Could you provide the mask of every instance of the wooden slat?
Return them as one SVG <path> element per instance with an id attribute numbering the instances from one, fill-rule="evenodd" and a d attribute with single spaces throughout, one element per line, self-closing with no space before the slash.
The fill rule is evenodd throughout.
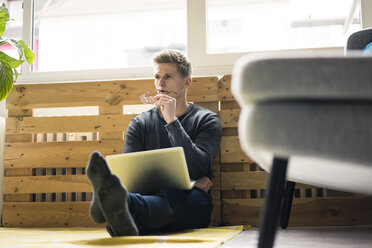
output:
<path id="1" fill-rule="evenodd" d="M 221 106 L 221 110 L 238 109 L 240 109 L 240 108 L 239 104 L 235 101 L 221 101 L 220 104 Z"/>
<path id="2" fill-rule="evenodd" d="M 353 225 L 372 225 L 372 213 L 370 210 L 372 207 L 372 198 L 368 198 L 335 198 L 329 199 L 315 198 L 295 198 L 293 201 L 289 226 L 310 226 Z M 258 226 L 261 209 L 264 199 L 227 199 L 222 201 L 222 223 L 225 225 L 233 225 L 248 224 L 254 226 Z"/>
<path id="3" fill-rule="evenodd" d="M 266 185 L 267 173 L 265 172 L 255 172 L 246 171 L 242 172 L 222 172 L 221 175 L 221 189 L 224 190 L 234 190 L 255 189 L 264 189 Z"/>
<path id="4" fill-rule="evenodd" d="M 67 190 L 63 189 L 63 192 L 66 193 L 66 201 L 70 202 L 73 201 L 72 195 L 73 193 L 69 190 Z M 66 172 L 67 177 L 71 177 L 69 176 L 73 175 L 73 170 L 72 168 L 68 168 L 67 167 Z M 66 184 L 65 182 L 64 184 Z M 85 187 L 87 187 L 86 185 Z M 75 191 L 74 193 L 76 193 Z"/>
<path id="5" fill-rule="evenodd" d="M 237 136 L 223 136 L 221 142 L 220 148 L 221 154 L 221 162 L 224 163 L 235 163 L 242 162 L 253 163 L 253 161 L 241 150 L 239 140 Z"/>
<path id="6" fill-rule="evenodd" d="M 191 86 L 189 87 L 188 92 L 188 98 L 187 96 L 188 101 L 195 102 L 203 102 L 218 101 L 217 97 L 219 89 L 218 84 L 218 78 L 216 77 L 193 77 Z"/>
<path id="7" fill-rule="evenodd" d="M 138 96 L 149 89 L 153 88 L 153 80 L 149 79 L 144 80 L 126 80 L 99 82 L 69 83 L 45 84 L 33 84 L 15 85 L 12 90 L 7 99 L 7 109 L 18 108 L 42 108 L 65 107 L 94 106 L 106 104 L 113 105 L 121 105 L 125 102 L 128 104 L 139 104 L 140 102 Z"/>
<path id="8" fill-rule="evenodd" d="M 213 206 L 211 218 L 210 226 L 219 226 L 221 223 L 221 201 L 220 190 L 213 187 L 211 191 L 212 200 Z"/>
<path id="9" fill-rule="evenodd" d="M 4 227 L 104 227 L 104 224 L 97 224 L 92 221 L 89 216 L 89 206 L 90 202 L 51 202 L 29 203 L 7 202 L 9 203 L 4 203 L 3 210 L 3 222 Z"/>
<path id="10" fill-rule="evenodd" d="M 251 191 L 252 190 L 222 190 L 221 193 L 221 199 L 248 199 L 252 198 Z"/>
<path id="11" fill-rule="evenodd" d="M 99 133 L 99 139 L 102 140 L 123 140 L 123 131 L 126 131 L 124 130 L 106 131 L 105 129 L 101 129 Z M 102 115 L 107 116 L 105 115 L 122 114 L 123 112 L 123 106 L 119 105 L 120 106 L 100 106 L 99 109 L 99 114 Z"/>
<path id="12" fill-rule="evenodd" d="M 210 226 L 220 226 L 221 224 L 221 201 L 213 201 L 213 208 L 211 216 Z"/>
<path id="13" fill-rule="evenodd" d="M 218 113 L 219 109 L 219 102 L 194 102 L 194 104 L 199 106 L 210 110 L 216 113 Z"/>
<path id="14" fill-rule="evenodd" d="M 91 192 L 92 190 L 90 183 L 86 175 L 64 175 L 60 176 L 55 175 L 51 176 L 34 176 L 12 177 L 4 177 L 4 186 L 3 190 L 4 194 L 16 194 L 39 193 L 48 193 L 71 192 Z"/>
<path id="15" fill-rule="evenodd" d="M 234 97 L 232 96 L 231 89 L 231 75 L 224 75 L 219 81 L 219 88 L 218 95 L 218 99 L 222 101 L 229 101 L 234 100 Z"/>
<path id="16" fill-rule="evenodd" d="M 101 106 L 105 104 L 112 105 L 137 104 L 141 104 L 139 96 L 148 91 L 154 89 L 153 79 L 147 79 L 139 80 L 134 80 L 99 81 L 93 82 L 73 83 L 37 84 L 19 84 L 14 86 L 12 91 L 7 98 L 7 109 L 23 109 L 42 108 L 65 107 L 94 106 Z M 192 84 L 189 89 L 189 95 L 188 100 L 194 102 L 217 101 L 218 81 L 218 77 L 195 77 Z"/>
<path id="17" fill-rule="evenodd" d="M 32 174 L 32 169 L 28 168 L 19 168 L 15 169 L 6 169 L 5 171 L 5 175 L 6 177 L 11 176 L 31 176 Z M 17 142 L 32 142 L 33 138 L 32 134 L 14 134 L 16 135 L 9 134 L 11 135 L 7 135 L 7 141 L 16 143 Z M 27 194 L 20 194 L 18 195 L 7 195 L 3 197 L 6 202 L 10 201 L 19 202 L 26 202 L 31 201 L 31 195 Z M 11 117 L 21 116 L 20 118 L 24 118 L 23 116 L 32 116 L 33 114 L 33 110 L 31 109 L 19 109 L 15 110 L 8 110 L 8 118 Z M 5 154 L 4 154 L 6 157 L 6 152 Z"/>
<path id="18" fill-rule="evenodd" d="M 238 136 L 238 129 L 235 127 L 231 128 L 222 128 L 222 136 Z"/>
<path id="19" fill-rule="evenodd" d="M 213 173 L 212 184 L 213 182 L 213 187 L 214 189 L 218 189 L 219 190 L 221 186 L 221 173 L 219 172 L 214 171 Z"/>
<path id="20" fill-rule="evenodd" d="M 225 128 L 234 127 L 238 127 L 238 122 L 240 113 L 240 109 L 232 109 L 230 110 L 221 110 L 219 115 L 221 120 L 222 127 Z"/>
<path id="21" fill-rule="evenodd" d="M 221 172 L 231 172 L 236 171 L 240 172 L 245 171 L 251 171 L 251 165 L 255 165 L 254 164 L 244 163 L 225 163 L 221 164 Z"/>
<path id="22" fill-rule="evenodd" d="M 266 189 L 266 184 L 268 173 L 264 171 L 241 171 L 239 172 L 221 172 L 221 190 L 240 190 L 261 189 Z M 313 189 L 317 188 L 316 186 L 299 183 L 296 183 L 296 189 Z M 335 196 L 350 196 L 350 194 L 339 192 L 341 193 L 335 194 Z"/>
<path id="23" fill-rule="evenodd" d="M 105 115 L 101 116 L 80 116 L 58 117 L 26 117 L 6 118 L 6 134 L 21 134 L 44 133 L 74 132 L 100 132 L 98 131 L 112 132 L 123 131 L 127 129 L 130 121 L 135 115 Z"/>
<path id="24" fill-rule="evenodd" d="M 123 140 L 109 140 L 107 141 L 87 141 L 65 142 L 46 142 L 24 143 L 5 143 L 5 155 L 4 168 L 71 168 L 85 167 L 91 152 L 95 150 L 99 151 L 104 155 L 117 154 L 121 153 L 123 145 Z"/>

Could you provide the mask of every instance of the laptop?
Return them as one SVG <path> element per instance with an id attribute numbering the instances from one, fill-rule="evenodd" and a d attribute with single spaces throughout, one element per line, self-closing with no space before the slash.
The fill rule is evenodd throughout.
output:
<path id="1" fill-rule="evenodd" d="M 107 163 L 112 173 L 117 175 L 121 181 L 123 185 L 127 188 L 128 192 L 146 194 L 152 194 L 161 189 L 168 187 L 176 188 L 177 189 L 190 190 L 195 182 L 190 180 L 185 157 L 184 152 L 182 147 L 174 147 L 170 148 L 160 149 L 106 156 Z"/>

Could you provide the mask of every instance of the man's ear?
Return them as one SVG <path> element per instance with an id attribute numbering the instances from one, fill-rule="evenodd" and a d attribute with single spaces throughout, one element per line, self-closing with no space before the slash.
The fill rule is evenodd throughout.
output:
<path id="1" fill-rule="evenodd" d="M 192 83 L 192 78 L 189 76 L 188 76 L 185 81 L 184 88 L 188 88 Z"/>

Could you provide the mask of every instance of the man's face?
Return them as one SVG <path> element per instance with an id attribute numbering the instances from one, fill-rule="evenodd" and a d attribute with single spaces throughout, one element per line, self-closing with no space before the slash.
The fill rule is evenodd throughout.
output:
<path id="1" fill-rule="evenodd" d="M 185 91 L 185 86 L 186 78 L 182 77 L 180 73 L 177 68 L 177 64 L 167 63 L 163 63 L 155 65 L 154 69 L 155 85 L 156 89 L 161 90 L 163 91 L 160 93 L 169 94 L 171 96 L 176 98 Z M 177 93 L 169 93 L 171 91 Z"/>

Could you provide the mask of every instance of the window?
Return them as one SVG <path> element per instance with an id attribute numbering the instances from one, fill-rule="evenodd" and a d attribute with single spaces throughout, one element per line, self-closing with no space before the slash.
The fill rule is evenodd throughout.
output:
<path id="1" fill-rule="evenodd" d="M 344 46 L 345 41 L 349 34 L 361 29 L 360 12 L 358 5 L 358 1 L 352 0 L 258 0 L 208 0 L 207 5 L 207 21 L 208 32 L 207 53 L 225 53 L 255 51 L 279 50 L 309 48 L 330 47 L 339 47 Z"/>
<path id="2" fill-rule="evenodd" d="M 193 75 L 218 75 L 230 73 L 235 62 L 245 54 L 266 51 L 274 52 L 291 49 L 321 50 L 325 48 L 342 53 L 348 34 L 361 28 L 372 26 L 372 5 L 370 0 L 106 0 L 26 0 L 24 4 L 24 23 L 23 28 L 24 40 L 29 43 L 33 41 L 37 57 L 32 71 L 25 63 L 19 83 L 34 82 L 48 82 L 88 80 L 105 80 L 121 78 L 149 77 L 153 75 L 150 59 L 154 52 L 168 48 L 174 48 L 186 51 L 193 62 Z"/>
<path id="3" fill-rule="evenodd" d="M 99 0 L 35 0 L 34 35 L 34 50 L 36 54 L 36 59 L 33 70 L 41 72 L 50 71 L 89 70 L 116 68 L 123 68 L 139 66 L 151 66 L 151 59 L 154 53 L 163 49 L 172 48 L 186 51 L 186 0 Z"/>

